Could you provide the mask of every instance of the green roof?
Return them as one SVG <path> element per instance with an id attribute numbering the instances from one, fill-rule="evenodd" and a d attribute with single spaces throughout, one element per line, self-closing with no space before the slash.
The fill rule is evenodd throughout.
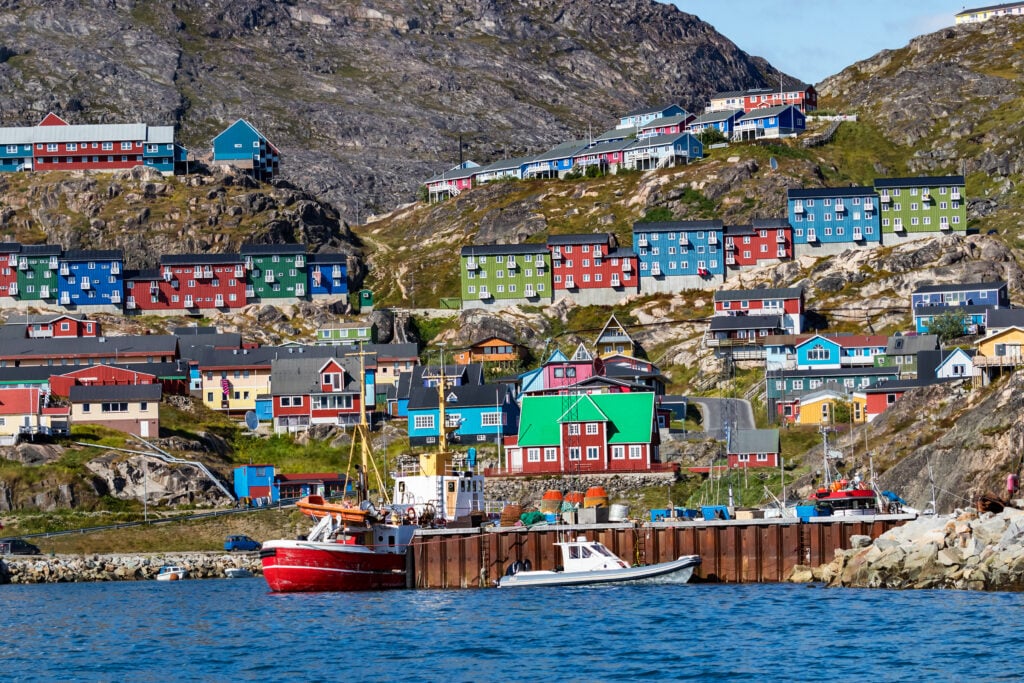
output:
<path id="1" fill-rule="evenodd" d="M 571 421 L 588 422 L 604 421 L 608 423 L 609 444 L 646 443 L 650 442 L 654 418 L 654 394 L 649 392 L 600 394 L 561 396 L 525 396 L 522 401 L 518 442 L 519 446 L 538 446 L 560 444 L 560 424 Z"/>

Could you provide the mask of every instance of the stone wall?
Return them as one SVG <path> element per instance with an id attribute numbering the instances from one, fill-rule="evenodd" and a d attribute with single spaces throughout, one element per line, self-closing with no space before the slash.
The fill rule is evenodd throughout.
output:
<path id="1" fill-rule="evenodd" d="M 168 565 L 179 566 L 187 570 L 189 578 L 224 578 L 226 568 L 245 568 L 255 575 L 263 573 L 258 553 L 225 554 L 221 553 L 159 553 L 155 554 L 130 554 L 77 556 L 65 555 L 46 557 L 12 556 L 0 561 L 0 583 L 61 583 L 74 582 L 154 580 L 161 566 Z"/>

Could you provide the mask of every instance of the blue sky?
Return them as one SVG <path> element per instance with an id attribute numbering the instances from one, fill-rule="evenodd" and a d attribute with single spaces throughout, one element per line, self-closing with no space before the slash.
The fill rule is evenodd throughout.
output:
<path id="1" fill-rule="evenodd" d="M 698 16 L 749 54 L 766 58 L 772 65 L 784 72 L 812 84 L 884 49 L 893 49 L 905 46 L 911 38 L 954 24 L 954 14 L 965 8 L 964 0 L 793 0 L 783 3 L 746 0 L 670 0 L 683 11 Z M 996 4 L 995 0 L 982 0 L 966 5 L 972 7 Z"/>

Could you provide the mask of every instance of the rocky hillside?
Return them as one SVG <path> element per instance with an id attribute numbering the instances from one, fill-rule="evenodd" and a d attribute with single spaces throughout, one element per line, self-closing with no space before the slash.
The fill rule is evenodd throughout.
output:
<path id="1" fill-rule="evenodd" d="M 208 151 L 213 136 L 238 117 L 247 118 L 283 150 L 283 177 L 340 207 L 349 223 L 415 197 L 418 182 L 459 162 L 461 136 L 464 154 L 481 162 L 543 149 L 568 138 L 609 127 L 618 115 L 636 107 L 676 99 L 691 109 L 702 106 L 713 91 L 778 83 L 779 73 L 762 60 L 752 58 L 706 24 L 668 4 L 645 0 L 590 2 L 469 0 L 461 3 L 403 0 L 354 1 L 188 0 L 173 3 L 21 0 L 4 4 L 0 22 L 0 124 L 33 125 L 51 109 L 75 124 L 134 120 L 179 125 L 182 141 L 196 152 Z"/>

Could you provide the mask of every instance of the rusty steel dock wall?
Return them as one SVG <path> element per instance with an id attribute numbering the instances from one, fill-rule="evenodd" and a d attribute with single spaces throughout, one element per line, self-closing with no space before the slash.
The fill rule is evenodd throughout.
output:
<path id="1" fill-rule="evenodd" d="M 875 516 L 827 518 L 806 523 L 785 519 L 634 524 L 567 525 L 534 527 L 493 527 L 477 529 L 422 530 L 417 533 L 410 550 L 411 574 L 410 588 L 476 588 L 493 586 L 512 562 L 529 560 L 533 569 L 554 569 L 561 561 L 554 543 L 561 538 L 584 535 L 605 545 L 614 553 L 634 564 L 652 564 L 671 560 L 683 555 L 699 555 L 703 562 L 694 574 L 694 581 L 747 583 L 783 581 L 795 565 L 819 566 L 832 560 L 837 549 L 849 549 L 852 535 L 875 537 L 910 520 L 908 516 L 882 515 Z"/>

